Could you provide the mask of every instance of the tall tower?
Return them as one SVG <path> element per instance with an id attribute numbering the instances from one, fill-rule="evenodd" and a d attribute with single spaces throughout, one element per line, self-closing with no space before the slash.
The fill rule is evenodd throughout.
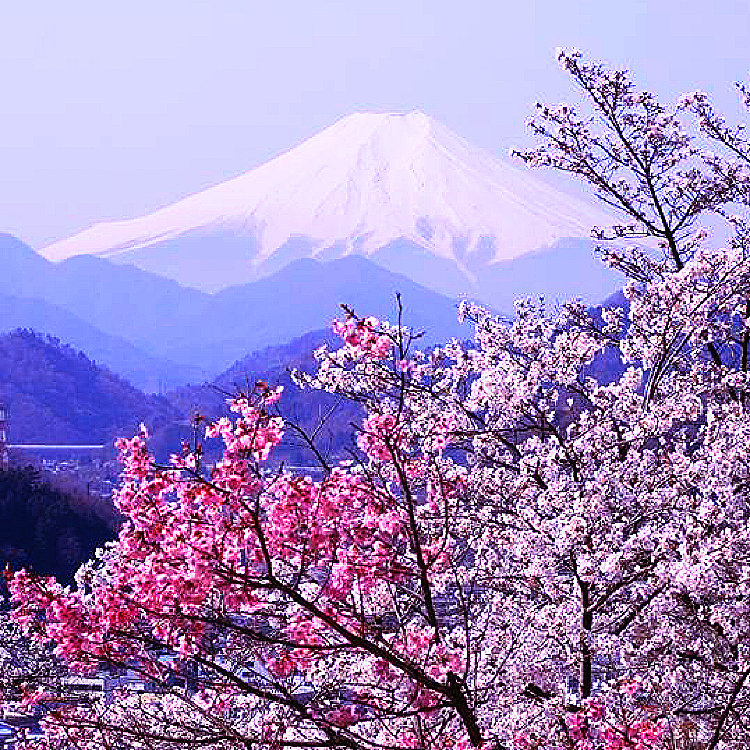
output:
<path id="1" fill-rule="evenodd" d="M 8 452 L 8 429 L 7 425 L 8 419 L 8 413 L 7 406 L 0 402 L 0 470 L 7 470 L 9 461 Z"/>

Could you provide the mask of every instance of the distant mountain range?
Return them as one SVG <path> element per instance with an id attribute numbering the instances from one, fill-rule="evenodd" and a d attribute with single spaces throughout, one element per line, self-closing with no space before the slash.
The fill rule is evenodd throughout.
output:
<path id="1" fill-rule="evenodd" d="M 515 297 L 543 296 L 553 304 L 577 295 L 596 303 L 618 288 L 622 280 L 593 257 L 591 241 L 584 238 L 592 224 L 607 224 L 609 217 L 471 145 L 423 113 L 403 114 L 360 114 L 347 117 L 292 150 L 241 176 L 136 220 L 104 223 L 43 249 L 44 257 L 10 235 L 0 235 L 0 334 L 21 327 L 56 336 L 147 392 L 164 392 L 186 384 L 209 381 L 250 352 L 283 344 L 310 331 L 328 327 L 344 302 L 361 314 L 393 319 L 396 293 L 402 294 L 405 324 L 425 332 L 424 345 L 468 335 L 456 318 L 457 298 L 465 296 L 488 303 L 498 312 L 511 314 Z"/>
<path id="2" fill-rule="evenodd" d="M 147 325 L 150 316 L 152 329 L 158 328 L 161 314 L 170 315 L 178 295 L 181 300 L 191 293 L 174 282 L 124 266 L 116 266 L 96 258 L 83 257 L 59 264 L 50 263 L 12 235 L 0 234 L 0 335 L 22 327 L 53 336 L 78 349 L 142 389 L 156 391 L 175 387 L 186 382 L 200 382 L 212 374 L 208 368 L 170 361 L 157 353 L 151 353 L 134 343 L 134 334 Z"/>
<path id="3" fill-rule="evenodd" d="M 175 387 L 186 382 L 200 382 L 210 376 L 210 371 L 171 362 L 163 358 L 152 356 L 123 338 L 109 335 L 65 309 L 44 300 L 17 297 L 0 293 L 0 334 L 23 328 L 50 335 L 78 349 L 85 350 L 91 358 L 146 391 L 156 392 Z"/>
<path id="4" fill-rule="evenodd" d="M 211 295 L 134 267 L 91 256 L 77 256 L 56 264 L 45 259 L 14 237 L 0 234 L 0 257 L 4 266 L 0 279 L 0 334 L 22 326 L 59 337 L 144 390 L 156 392 L 210 379 L 249 352 L 285 342 L 306 332 L 328 326 L 341 312 L 339 305 L 345 302 L 361 314 L 393 319 L 395 312 L 395 294 L 401 292 L 407 325 L 426 331 L 425 344 L 466 335 L 466 329 L 456 321 L 457 299 L 432 291 L 357 254 L 326 262 L 303 258 L 254 283 L 233 286 Z M 567 255 L 551 250 L 528 254 L 511 262 L 495 264 L 498 275 L 504 267 L 504 293 L 510 298 L 521 296 L 530 285 L 552 302 L 563 299 L 555 282 L 577 258 L 583 263 L 590 253 L 575 242 L 567 246 Z M 480 285 L 491 288 L 495 278 L 487 272 Z M 607 290 L 607 276 L 599 265 L 601 287 Z M 406 263 L 406 252 L 399 258 Z"/>
<path id="5" fill-rule="evenodd" d="M 342 313 L 338 304 L 346 302 L 362 314 L 391 318 L 395 315 L 395 292 L 402 293 L 406 324 L 427 331 L 425 341 L 434 343 L 466 332 L 457 321 L 455 301 L 390 272 L 357 255 L 326 263 L 304 258 L 274 274 L 255 283 L 232 287 L 212 295 L 181 286 L 174 281 L 125 265 L 120 265 L 92 256 L 81 256 L 53 264 L 10 235 L 0 235 L 0 253 L 4 266 L 0 279 L 0 334 L 21 326 L 59 337 L 145 390 L 163 390 L 212 378 L 249 352 L 286 341 L 312 330 L 323 328 Z"/>
<path id="6" fill-rule="evenodd" d="M 422 112 L 403 114 L 352 114 L 282 155 L 242 175 L 141 217 L 99 224 L 41 249 L 44 256 L 56 262 L 84 254 L 130 264 L 205 291 L 216 291 L 273 275 L 295 261 L 312 258 L 324 262 L 358 254 L 419 284 L 449 296 L 468 295 L 510 312 L 514 296 L 545 294 L 564 299 L 579 295 L 591 300 L 601 299 L 618 286 L 619 278 L 591 258 L 590 227 L 612 223 L 607 214 L 548 185 L 530 173 L 476 148 Z M 527 253 L 535 253 L 536 261 L 526 262 Z"/>

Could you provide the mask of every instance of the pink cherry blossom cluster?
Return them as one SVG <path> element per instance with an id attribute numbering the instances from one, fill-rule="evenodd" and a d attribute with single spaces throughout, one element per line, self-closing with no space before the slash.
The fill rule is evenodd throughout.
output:
<path id="1" fill-rule="evenodd" d="M 603 702 L 598 699 L 588 699 L 580 710 L 568 712 L 564 719 L 565 732 L 563 742 L 550 744 L 549 738 L 533 731 L 516 733 L 514 737 L 514 746 L 520 750 L 540 750 L 545 747 L 554 750 L 650 750 L 660 745 L 668 730 L 668 722 L 664 719 L 654 719 L 647 711 L 635 705 L 629 707 L 630 718 L 623 724 L 621 716 L 613 721 L 608 719 Z M 622 714 L 622 704 L 618 713 Z"/>
<path id="2" fill-rule="evenodd" d="M 14 615 L 28 632 L 55 643 L 57 653 L 76 671 L 91 672 L 102 664 L 132 664 L 151 679 L 167 679 L 155 645 L 171 649 L 184 662 L 209 659 L 206 647 L 212 631 L 207 612 L 219 603 L 229 611 L 279 619 L 281 640 L 268 642 L 262 650 L 272 687 L 320 668 L 321 659 L 334 664 L 337 652 L 358 654 L 362 668 L 381 675 L 391 671 L 403 684 L 405 699 L 422 711 L 440 703 L 440 694 L 421 685 L 419 675 L 434 687 L 449 671 L 461 669 L 460 649 L 451 649 L 415 628 L 408 639 L 386 639 L 373 653 L 351 644 L 365 638 L 373 625 L 362 619 L 362 608 L 376 613 L 392 606 L 394 591 L 409 588 L 422 564 L 435 577 L 446 569 L 450 548 L 438 523 L 433 533 L 425 504 L 410 507 L 420 520 L 419 540 L 411 541 L 415 523 L 404 504 L 404 496 L 356 471 L 337 466 L 321 481 L 284 473 L 265 477 L 260 467 L 283 436 L 281 419 L 269 416 L 266 407 L 278 399 L 280 391 L 235 399 L 229 406 L 239 416 L 210 423 L 206 435 L 223 439 L 226 451 L 207 479 L 198 474 L 199 463 L 181 460 L 165 470 L 155 466 L 147 451 L 145 434 L 118 442 L 124 464 L 123 479 L 115 500 L 127 519 L 120 534 L 116 554 L 80 578 L 87 591 L 71 591 L 22 571 L 14 576 L 10 586 L 19 603 Z M 372 688 L 355 691 L 359 707 L 311 711 L 308 720 L 342 728 L 352 726 L 369 712 L 386 708 L 391 701 Z M 370 415 L 363 426 L 375 442 L 367 447 L 376 456 L 384 439 L 399 445 L 401 429 L 395 418 Z M 404 476 L 421 477 L 434 473 L 415 457 L 404 464 Z M 442 492 L 443 502 L 455 503 L 457 483 L 447 471 Z M 415 542 L 421 546 L 417 558 L 409 550 Z M 431 509 L 436 507 L 437 489 L 432 489 Z"/>
<path id="3" fill-rule="evenodd" d="M 252 404 L 246 397 L 229 401 L 229 408 L 242 416 L 232 421 L 225 417 L 217 420 L 206 427 L 206 438 L 221 437 L 225 444 L 227 455 L 251 455 L 257 460 L 266 460 L 270 454 L 271 449 L 281 442 L 283 435 L 283 420 L 278 417 L 270 417 L 265 408 L 279 400 L 283 389 L 279 387 L 272 392 L 263 393 L 260 400 L 263 408 Z"/>
<path id="4" fill-rule="evenodd" d="M 344 321 L 334 321 L 332 325 L 333 329 L 344 341 L 348 346 L 358 354 L 368 356 L 377 359 L 383 359 L 389 355 L 393 347 L 393 342 L 389 335 L 379 332 L 379 321 L 373 317 L 360 319 L 353 315 L 349 314 Z"/>
<path id="5" fill-rule="evenodd" d="M 373 414 L 367 417 L 364 423 L 362 431 L 357 438 L 357 446 L 374 460 L 382 461 L 391 459 L 391 451 L 397 450 L 404 445 L 403 429 L 395 415 L 388 414 L 384 415 Z"/>
<path id="6" fill-rule="evenodd" d="M 613 725 L 607 722 L 601 701 L 589 700 L 583 710 L 567 715 L 566 722 L 568 735 L 575 748 L 582 750 L 594 750 L 598 748 L 605 750 L 649 750 L 657 745 L 667 730 L 667 722 L 663 719 L 655 720 L 647 716 L 632 720 L 623 726 Z"/>

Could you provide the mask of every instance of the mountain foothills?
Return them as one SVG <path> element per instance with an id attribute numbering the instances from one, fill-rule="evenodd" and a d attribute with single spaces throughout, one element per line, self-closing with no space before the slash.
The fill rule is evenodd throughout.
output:
<path id="1" fill-rule="evenodd" d="M 294 261 L 311 257 L 323 262 L 358 253 L 443 294 L 475 296 L 499 310 L 509 311 L 516 292 L 534 295 L 552 290 L 555 296 L 601 298 L 617 286 L 618 276 L 601 268 L 591 257 L 590 228 L 612 223 L 608 215 L 556 189 L 528 173 L 477 148 L 422 112 L 403 114 L 357 113 L 344 118 L 291 150 L 242 175 L 141 217 L 99 224 L 42 249 L 43 256 L 58 261 L 85 254 L 130 264 L 210 292 L 268 277 Z M 552 266 L 537 262 L 519 285 L 513 283 L 513 261 L 533 251 L 560 256 Z"/>
<path id="2" fill-rule="evenodd" d="M 351 435 L 351 425 L 360 423 L 364 412 L 358 405 L 321 390 L 300 389 L 292 376 L 293 371 L 314 372 L 317 368 L 314 352 L 323 346 L 336 350 L 342 342 L 330 329 L 311 331 L 282 345 L 266 347 L 242 357 L 215 378 L 200 385 L 186 385 L 160 396 L 144 394 L 110 371 L 95 364 L 85 354 L 55 339 L 20 329 L 0 337 L 0 401 L 11 407 L 11 443 L 102 443 L 112 447 L 115 438 L 134 435 L 142 422 L 152 435 L 151 447 L 160 461 L 167 461 L 171 453 L 178 451 L 182 440 L 193 438 L 192 425 L 197 414 L 204 420 L 232 415 L 226 400 L 255 389 L 261 383 L 273 388 L 283 385 L 284 393 L 278 410 L 290 426 L 275 453 L 276 460 L 293 465 L 315 466 L 320 458 L 339 459 L 356 447 Z M 602 351 L 585 370 L 602 383 L 610 383 L 622 374 L 623 364 L 610 350 Z M 209 461 L 219 457 L 221 445 L 218 440 L 206 440 L 204 448 Z M 628 307 L 621 294 L 606 300 L 604 306 Z M 306 436 L 315 436 L 312 447 Z M 463 329 L 463 339 L 470 332 Z"/>
<path id="3" fill-rule="evenodd" d="M 158 432 L 168 428 L 179 420 L 179 413 L 166 399 L 156 396 L 147 396 L 111 372 L 96 365 L 83 353 L 57 340 L 24 330 L 19 330 L 0 337 L 0 401 L 9 406 L 11 417 L 10 443 L 112 443 L 117 436 L 134 434 L 142 420 Z"/>
<path id="4" fill-rule="evenodd" d="M 178 451 L 182 440 L 191 438 L 190 423 L 196 413 L 212 418 L 228 414 L 227 398 L 254 387 L 258 380 L 272 386 L 284 385 L 283 414 L 308 432 L 314 431 L 322 420 L 326 423 L 318 432 L 316 444 L 323 453 L 340 455 L 352 445 L 346 436 L 352 421 L 360 417 L 360 411 L 330 394 L 300 389 L 292 382 L 290 372 L 294 367 L 307 372 L 315 370 L 313 352 L 323 344 L 335 345 L 338 339 L 328 330 L 314 331 L 280 346 L 270 347 L 246 356 L 212 381 L 199 386 L 186 386 L 162 396 L 144 394 L 105 368 L 99 367 L 83 353 L 51 337 L 20 329 L 0 337 L 0 402 L 8 405 L 11 417 L 9 438 L 12 444 L 57 443 L 113 445 L 117 437 L 134 435 L 142 422 L 152 435 L 151 446 L 160 460 L 166 461 L 171 453 Z M 279 452 L 279 459 L 294 463 L 313 463 L 309 446 L 291 430 Z M 207 451 L 212 456 L 215 445 L 208 440 Z"/>
<path id="5" fill-rule="evenodd" d="M 283 345 L 270 347 L 250 354 L 235 363 L 213 381 L 199 386 L 188 386 L 169 393 L 167 397 L 175 408 L 183 414 L 192 416 L 198 414 L 209 419 L 232 415 L 227 403 L 227 397 L 254 389 L 259 382 L 272 388 L 283 386 L 284 390 L 279 410 L 290 425 L 275 453 L 275 459 L 289 464 L 306 466 L 317 465 L 319 456 L 329 461 L 356 447 L 351 439 L 351 424 L 360 422 L 363 415 L 361 408 L 333 394 L 316 390 L 302 390 L 292 380 L 292 371 L 313 372 L 318 368 L 313 353 L 323 345 L 333 349 L 340 345 L 341 339 L 328 329 L 310 332 Z M 221 444 L 219 440 L 208 440 L 205 446 L 209 457 L 220 456 Z M 311 445 L 305 436 L 314 437 Z"/>

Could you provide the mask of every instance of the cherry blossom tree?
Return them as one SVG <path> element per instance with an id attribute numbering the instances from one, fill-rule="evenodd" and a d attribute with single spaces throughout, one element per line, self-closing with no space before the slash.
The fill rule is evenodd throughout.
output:
<path id="1" fill-rule="evenodd" d="M 8 613 L 4 611 L 0 616 L 0 695 L 6 707 L 14 702 L 22 709 L 23 696 L 36 695 L 43 691 L 54 693 L 60 690 L 62 679 L 65 673 L 62 665 L 53 656 L 50 649 L 24 637 L 18 625 L 12 621 Z"/>
<path id="2" fill-rule="evenodd" d="M 19 623 L 80 673 L 127 666 L 150 684 L 147 693 L 123 691 L 97 703 L 48 713 L 44 746 L 52 748 L 347 748 L 371 750 L 500 748 L 734 750 L 750 745 L 750 422 L 747 411 L 749 261 L 742 212 L 750 181 L 744 135 L 718 118 L 702 93 L 684 97 L 670 110 L 636 88 L 627 74 L 587 63 L 578 53 L 561 53 L 561 62 L 585 93 L 594 116 L 584 117 L 571 107 L 541 107 L 532 127 L 541 144 L 521 158 L 581 176 L 626 220 L 598 233 L 603 258 L 628 276 L 627 306 L 590 309 L 575 301 L 553 312 L 532 301 L 520 302 L 514 321 L 500 320 L 478 305 L 461 305 L 475 338 L 421 353 L 410 329 L 347 313 L 335 326 L 343 346 L 318 351 L 318 372 L 296 375 L 300 386 L 328 390 L 363 406 L 349 459 L 334 461 L 308 441 L 320 464 L 320 477 L 294 475 L 272 460 L 284 432 L 283 393 L 262 383 L 230 402 L 236 418 L 206 423 L 206 434 L 223 440 L 223 458 L 205 467 L 199 445 L 189 446 L 167 466 L 156 466 L 148 452 L 146 432 L 120 443 L 125 469 L 115 500 L 126 520 L 117 542 L 80 571 L 72 591 L 21 571 L 10 580 Z M 710 212 L 732 231 L 725 248 L 712 245 L 699 224 Z M 714 139 L 724 155 L 706 152 L 699 139 Z"/>

